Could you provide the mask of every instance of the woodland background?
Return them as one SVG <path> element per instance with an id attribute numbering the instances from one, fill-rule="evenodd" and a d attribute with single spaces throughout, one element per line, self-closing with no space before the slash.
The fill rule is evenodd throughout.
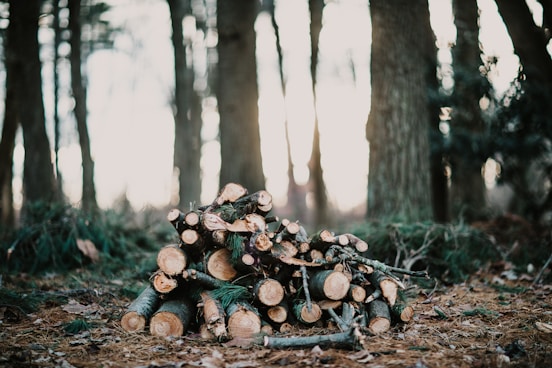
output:
<path id="1" fill-rule="evenodd" d="M 547 233 L 551 212 L 551 115 L 552 61 L 550 54 L 551 1 L 314 1 L 156 1 L 124 2 L 15 0 L 1 3 L 4 94 L 0 164 L 2 235 L 6 269 L 42 270 L 52 264 L 86 263 L 88 258 L 77 251 L 77 238 L 89 237 L 104 254 L 124 254 L 116 244 L 159 242 L 148 238 L 155 224 L 165 222 L 152 214 L 173 207 L 185 210 L 201 204 L 227 182 L 240 183 L 251 192 L 266 188 L 279 194 L 278 214 L 301 221 L 310 230 L 356 226 L 365 237 L 390 223 L 426 228 L 470 225 L 470 229 L 496 232 L 494 239 L 518 228 L 528 240 L 521 246 L 514 240 L 505 241 L 504 256 L 521 249 L 541 267 L 546 259 Z M 497 77 L 507 60 L 484 48 L 480 32 L 484 12 L 502 20 L 492 32 L 507 31 L 516 64 L 515 74 L 497 91 Z M 166 44 L 171 46 L 171 69 L 159 73 L 142 58 L 145 37 L 162 28 Z M 116 97 L 138 88 L 147 80 L 162 85 L 167 74 L 170 87 L 161 93 L 149 83 L 150 93 L 124 106 L 126 114 L 112 122 L 106 119 Z M 127 177 L 121 186 L 119 179 L 133 169 L 160 168 L 146 173 L 148 178 L 164 177 L 163 197 L 155 206 L 139 200 L 139 193 L 156 192 L 155 185 L 141 177 Z M 170 106 L 170 115 L 147 115 L 147 129 L 137 123 L 142 112 L 139 106 Z M 102 189 L 119 182 L 109 197 L 98 190 L 97 157 L 110 168 L 101 177 Z M 437 24 L 456 30 L 455 40 L 445 44 L 436 37 Z M 108 82 L 135 67 L 130 88 Z M 340 208 L 339 193 L 355 193 L 360 199 L 349 203 L 346 211 Z M 168 146 L 154 133 L 169 130 L 173 141 Z M 290 45 L 290 39 L 305 40 L 297 57 Z M 353 88 L 355 97 L 343 100 L 327 94 L 329 89 L 343 96 Z M 329 19 L 349 14 L 352 22 L 331 23 Z M 395 251 L 400 242 L 383 242 L 382 249 Z M 161 14 L 159 24 L 146 29 L 153 14 Z M 140 60 L 139 64 L 114 63 L 113 55 L 127 61 Z M 68 250 L 72 261 L 54 262 Z M 103 79 L 93 79 L 93 68 L 104 71 Z M 291 22 L 297 26 L 293 34 L 283 32 Z M 38 253 L 31 266 L 22 260 Z M 344 46 L 335 53 L 328 41 Z M 260 79 L 270 71 L 272 84 Z M 338 134 L 353 131 L 354 140 Z M 105 115 L 96 116 L 100 102 Z M 355 131 L 350 121 L 362 121 Z M 331 36 L 343 27 L 348 33 Z M 258 42 L 262 30 L 270 35 Z M 278 102 L 277 107 L 267 108 L 267 102 Z M 277 156 L 280 166 L 268 164 Z M 145 184 L 133 193 L 132 185 Z M 358 195 L 359 182 L 366 190 Z"/>

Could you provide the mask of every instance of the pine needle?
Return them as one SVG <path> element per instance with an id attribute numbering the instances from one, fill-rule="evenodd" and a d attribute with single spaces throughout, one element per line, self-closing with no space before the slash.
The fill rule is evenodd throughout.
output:
<path id="1" fill-rule="evenodd" d="M 232 284 L 229 284 L 210 291 L 213 298 L 218 299 L 221 303 L 223 308 L 226 309 L 230 305 L 235 303 L 239 301 L 247 301 L 252 299 L 253 297 L 246 287 Z"/>

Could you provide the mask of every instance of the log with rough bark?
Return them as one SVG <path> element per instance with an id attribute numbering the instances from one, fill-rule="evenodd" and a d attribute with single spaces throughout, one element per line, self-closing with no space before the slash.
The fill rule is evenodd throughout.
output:
<path id="1" fill-rule="evenodd" d="M 121 327 L 128 332 L 138 332 L 144 330 L 147 323 L 157 308 L 160 300 L 159 295 L 151 285 L 148 285 L 130 305 L 128 306 L 126 311 L 121 320 Z"/>
<path id="2" fill-rule="evenodd" d="M 368 329 L 374 334 L 379 334 L 388 331 L 391 325 L 391 320 L 389 306 L 386 302 L 380 299 L 377 299 L 368 304 L 368 317 L 369 315 Z"/>
<path id="3" fill-rule="evenodd" d="M 191 229 L 185 229 L 180 235 L 181 244 L 184 249 L 188 250 L 194 254 L 200 253 L 205 250 L 205 243 L 203 239 L 200 235 L 197 230 Z"/>
<path id="4" fill-rule="evenodd" d="M 296 300 L 293 304 L 293 313 L 296 319 L 303 323 L 308 325 L 316 322 L 320 320 L 322 316 L 322 310 L 319 305 L 315 302 L 307 303 L 307 300 Z"/>
<path id="5" fill-rule="evenodd" d="M 284 289 L 280 282 L 274 279 L 268 278 L 259 280 L 255 285 L 254 284 L 253 293 L 258 301 L 262 304 L 268 306 L 275 306 L 279 304 L 283 301 L 285 294 Z"/>
<path id="6" fill-rule="evenodd" d="M 250 304 L 243 302 L 234 303 L 227 307 L 226 311 L 228 318 L 227 326 L 229 335 L 233 338 L 250 338 L 260 333 L 262 324 L 261 319 L 258 313 Z"/>
<path id="7" fill-rule="evenodd" d="M 221 303 L 218 299 L 215 299 L 209 292 L 205 291 L 201 293 L 201 303 L 205 325 L 206 329 L 217 339 L 219 340 L 227 338 L 226 319 L 226 315 Z"/>
<path id="8" fill-rule="evenodd" d="M 288 306 L 286 302 L 282 302 L 277 305 L 271 307 L 267 309 L 266 313 L 268 318 L 272 321 L 279 324 L 284 323 L 288 318 L 289 310 Z"/>
<path id="9" fill-rule="evenodd" d="M 276 349 L 303 348 L 310 348 L 318 345 L 326 347 L 329 346 L 333 346 L 353 349 L 361 345 L 363 335 L 358 328 L 353 328 L 344 332 L 325 335 L 318 335 L 299 337 L 280 337 L 264 336 L 264 346 L 269 348 Z"/>
<path id="10" fill-rule="evenodd" d="M 170 244 L 165 246 L 158 251 L 157 258 L 157 264 L 160 270 L 164 272 L 167 276 L 173 276 L 181 274 L 186 267 L 188 261 L 186 253 L 181 249 L 179 245 L 175 244 Z"/>
<path id="11" fill-rule="evenodd" d="M 387 301 L 392 308 L 397 300 L 398 294 L 399 286 L 394 279 L 389 277 L 380 271 L 376 271 L 372 273 L 370 278 L 372 285 L 374 285 L 380 289 L 383 296 Z"/>
<path id="12" fill-rule="evenodd" d="M 341 300 L 346 296 L 349 290 L 350 283 L 346 275 L 342 272 L 331 270 L 322 270 L 313 273 L 310 278 L 310 283 L 309 283 L 311 295 L 315 298 L 320 299 Z"/>
<path id="13" fill-rule="evenodd" d="M 191 320 L 195 313 L 195 311 L 190 301 L 183 299 L 171 299 L 163 302 L 159 308 L 150 319 L 150 333 L 155 336 L 165 337 L 172 336 L 181 336 L 187 329 Z"/>
<path id="14" fill-rule="evenodd" d="M 162 294 L 168 294 L 174 290 L 178 287 L 178 283 L 177 279 L 169 276 L 162 271 L 158 269 L 151 277 L 151 283 L 154 289 L 158 292 Z"/>

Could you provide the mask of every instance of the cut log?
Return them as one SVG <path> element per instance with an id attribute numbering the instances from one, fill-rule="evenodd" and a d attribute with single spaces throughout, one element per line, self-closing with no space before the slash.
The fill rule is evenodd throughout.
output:
<path id="1" fill-rule="evenodd" d="M 247 195 L 248 190 L 241 185 L 234 183 L 228 183 L 219 191 L 218 195 L 214 201 L 212 206 L 219 206 L 227 202 L 231 203 L 236 201 L 240 198 Z"/>
<path id="2" fill-rule="evenodd" d="M 212 297 L 209 292 L 202 292 L 201 295 L 203 315 L 205 323 L 207 329 L 215 338 L 219 340 L 227 338 L 226 319 L 226 315 L 224 310 L 220 301 Z"/>
<path id="3" fill-rule="evenodd" d="M 150 323 L 150 333 L 155 336 L 165 337 L 172 336 L 181 336 L 187 329 L 192 318 L 195 313 L 191 303 L 187 300 L 183 299 L 173 299 L 163 302 L 159 308 L 152 317 Z"/>
<path id="4" fill-rule="evenodd" d="M 222 246 L 224 246 L 226 242 L 228 235 L 228 231 L 226 230 L 216 230 L 211 232 L 210 231 L 211 237 L 211 239 L 215 245 Z"/>
<path id="5" fill-rule="evenodd" d="M 298 252 L 298 250 L 295 246 L 291 241 L 281 241 L 280 243 L 274 244 L 270 251 L 271 251 L 272 256 L 275 258 L 279 258 L 283 256 L 291 258 L 296 256 Z"/>
<path id="6" fill-rule="evenodd" d="M 413 307 L 409 305 L 403 301 L 399 299 L 391 309 L 391 313 L 393 320 L 398 321 L 405 323 L 411 321 L 415 313 Z"/>
<path id="7" fill-rule="evenodd" d="M 370 282 L 375 286 L 380 288 L 383 296 L 387 301 L 389 306 L 393 307 L 397 299 L 398 295 L 399 286 L 395 280 L 386 275 L 383 272 L 375 270 L 370 276 Z"/>
<path id="8" fill-rule="evenodd" d="M 347 294 L 349 289 L 350 283 L 346 275 L 342 272 L 331 270 L 320 270 L 322 271 L 314 272 L 310 277 L 310 291 L 313 298 L 319 299 L 342 300 Z"/>
<path id="9" fill-rule="evenodd" d="M 206 255 L 206 269 L 207 273 L 215 278 L 220 280 L 227 281 L 231 280 L 236 277 L 237 273 L 236 269 L 233 266 L 231 260 L 231 254 L 229 250 L 225 248 L 221 248 L 214 251 Z"/>
<path id="10" fill-rule="evenodd" d="M 288 306 L 286 302 L 283 302 L 275 306 L 269 307 L 266 313 L 268 318 L 272 321 L 279 324 L 284 322 L 288 319 L 288 315 L 289 311 Z"/>
<path id="11" fill-rule="evenodd" d="M 356 251 L 361 252 L 359 253 L 366 252 L 368 249 L 368 243 L 356 236 L 352 234 L 348 233 L 347 234 L 343 234 L 348 240 L 348 244 L 356 249 Z"/>
<path id="12" fill-rule="evenodd" d="M 197 229 L 200 224 L 201 220 L 201 216 L 199 211 L 190 211 L 184 215 L 184 221 L 189 228 L 193 229 Z"/>
<path id="13" fill-rule="evenodd" d="M 282 302 L 283 298 L 284 300 L 285 293 L 284 289 L 280 282 L 274 279 L 268 278 L 259 280 L 254 286 L 253 292 L 257 300 L 262 304 L 268 306 L 275 306 Z"/>
<path id="14" fill-rule="evenodd" d="M 159 296 L 155 290 L 151 285 L 148 285 L 131 304 L 127 307 L 126 311 L 121 320 L 121 325 L 124 330 L 128 332 L 138 332 L 143 330 L 157 308 L 159 301 Z"/>
<path id="15" fill-rule="evenodd" d="M 181 234 L 187 227 L 184 221 L 184 213 L 183 213 L 178 209 L 171 209 L 167 215 L 167 219 L 173 226 L 178 233 L 179 234 Z"/>
<path id="16" fill-rule="evenodd" d="M 186 229 L 181 233 L 180 238 L 183 245 L 184 249 L 189 250 L 193 253 L 201 252 L 205 249 L 205 245 L 203 239 L 196 230 L 192 229 Z"/>
<path id="17" fill-rule="evenodd" d="M 240 302 L 231 304 L 226 310 L 228 318 L 227 326 L 229 335 L 233 338 L 250 338 L 260 333 L 262 323 L 260 317 L 254 308 L 249 304 Z"/>
<path id="18" fill-rule="evenodd" d="M 273 246 L 273 244 L 270 238 L 266 232 L 256 232 L 256 233 L 252 235 L 250 241 L 253 245 L 255 249 L 261 252 L 266 252 L 270 250 Z"/>
<path id="19" fill-rule="evenodd" d="M 351 284 L 347 295 L 349 299 L 359 303 L 363 302 L 366 298 L 366 291 L 363 287 L 359 285 Z"/>
<path id="20" fill-rule="evenodd" d="M 325 299 L 323 300 L 318 300 L 317 303 L 319 305 L 322 310 L 326 310 L 330 309 L 330 308 L 335 310 L 341 307 L 343 303 L 341 300 L 331 300 Z"/>
<path id="21" fill-rule="evenodd" d="M 353 349 L 361 345 L 361 340 L 363 336 L 357 328 L 356 328 L 343 332 L 325 335 L 318 335 L 299 337 L 280 337 L 264 336 L 264 346 L 269 348 L 276 349 L 303 348 L 310 348 L 318 345 L 326 347 L 329 346 L 334 346 Z"/>
<path id="22" fill-rule="evenodd" d="M 203 228 L 208 231 L 223 230 L 227 230 L 227 229 L 230 224 L 217 215 L 216 214 L 204 212 L 201 220 Z"/>
<path id="23" fill-rule="evenodd" d="M 178 245 L 174 244 L 170 244 L 165 246 L 158 251 L 157 258 L 157 264 L 160 270 L 164 272 L 166 275 L 173 276 L 180 274 L 186 268 L 187 264 L 187 258 L 186 254 Z"/>
<path id="24" fill-rule="evenodd" d="M 297 320 L 305 324 L 312 324 L 320 320 L 322 316 L 322 311 L 319 305 L 315 302 L 310 302 L 310 309 L 305 300 L 296 300 L 293 304 L 293 313 Z"/>
<path id="25" fill-rule="evenodd" d="M 369 318 L 368 329 L 374 334 L 379 334 L 385 332 L 389 330 L 391 324 L 391 320 L 389 307 L 387 303 L 381 299 L 377 299 L 368 304 L 368 314 Z"/>
<path id="26" fill-rule="evenodd" d="M 151 280 L 152 285 L 154 289 L 158 292 L 162 294 L 167 294 L 169 293 L 178 287 L 178 283 L 177 279 L 171 277 L 166 274 L 163 271 L 159 270 L 152 275 Z"/>

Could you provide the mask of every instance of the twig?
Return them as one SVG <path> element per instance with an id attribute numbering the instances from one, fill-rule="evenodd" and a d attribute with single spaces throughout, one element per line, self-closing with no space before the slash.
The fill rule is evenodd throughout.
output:
<path id="1" fill-rule="evenodd" d="M 306 305 L 309 312 L 312 310 L 312 303 L 309 289 L 308 280 L 308 276 L 306 268 L 306 266 L 302 265 L 300 267 L 302 278 L 303 289 L 305 296 Z M 303 257 L 300 258 L 303 259 Z"/>
<path id="2" fill-rule="evenodd" d="M 552 252 L 549 257 L 539 272 L 535 278 L 534 282 L 533 280 L 533 285 L 541 284 L 540 283 L 542 278 L 545 271 L 549 266 L 552 261 Z"/>
<path id="3" fill-rule="evenodd" d="M 301 337 L 280 337 L 264 336 L 264 346 L 270 348 L 278 349 L 293 348 L 304 348 L 313 347 L 317 345 L 335 345 L 343 347 L 347 347 L 353 349 L 361 344 L 361 341 L 364 336 L 358 327 L 355 327 L 343 332 L 324 335 L 317 335 Z"/>

